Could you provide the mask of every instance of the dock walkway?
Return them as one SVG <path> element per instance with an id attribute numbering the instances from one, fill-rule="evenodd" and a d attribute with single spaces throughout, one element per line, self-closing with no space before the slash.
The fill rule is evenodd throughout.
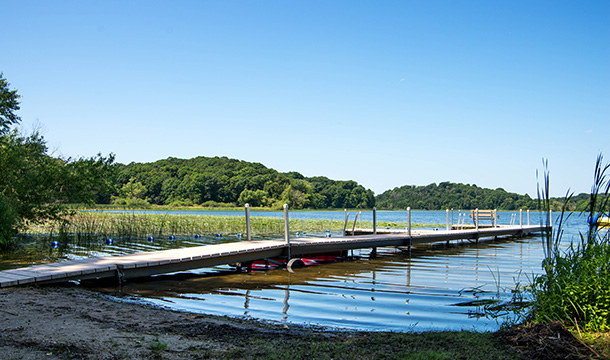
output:
<path id="1" fill-rule="evenodd" d="M 453 230 L 415 230 L 410 233 L 406 230 L 377 230 L 375 235 L 372 230 L 358 229 L 352 232 L 362 235 L 327 238 L 295 238 L 286 240 L 257 240 L 139 253 L 121 256 L 97 257 L 0 271 L 0 288 L 28 284 L 42 284 L 91 279 L 111 278 L 115 277 L 122 281 L 126 279 L 214 266 L 226 264 L 241 263 L 285 257 L 303 257 L 310 254 L 365 248 L 408 246 L 418 244 L 450 241 L 455 240 L 506 237 L 510 236 L 522 237 L 545 231 L 547 227 L 540 225 L 519 225 L 488 228 Z"/>

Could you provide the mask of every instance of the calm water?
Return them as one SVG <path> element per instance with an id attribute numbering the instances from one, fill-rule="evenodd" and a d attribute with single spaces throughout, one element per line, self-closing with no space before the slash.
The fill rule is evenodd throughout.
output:
<path id="1" fill-rule="evenodd" d="M 111 293 L 119 292 L 132 298 L 173 309 L 199 313 L 245 317 L 270 321 L 338 327 L 347 329 L 408 331 L 463 329 L 484 331 L 497 329 L 505 317 L 489 318 L 483 315 L 481 304 L 491 300 L 507 300 L 511 298 L 511 289 L 518 282 L 526 284 L 533 275 L 541 272 L 540 264 L 544 256 L 540 237 L 515 240 L 499 240 L 472 244 L 466 241 L 454 243 L 450 246 L 433 245 L 421 246 L 410 253 L 391 248 L 383 249 L 377 258 L 369 258 L 370 249 L 355 251 L 356 260 L 308 267 L 292 273 L 282 270 L 246 273 L 235 273 L 228 265 L 173 275 L 158 276 L 142 282 L 129 282 L 121 288 L 111 286 L 87 285 L 96 290 Z M 174 241 L 161 240 L 150 243 L 146 239 L 125 241 L 118 239 L 110 246 L 102 242 L 81 244 L 75 243 L 60 249 L 49 249 L 48 244 L 32 245 L 31 258 L 27 259 L 27 254 L 4 255 L 0 260 L 4 267 L 12 267 L 29 262 L 40 262 L 40 251 L 47 261 L 93 256 L 106 255 L 233 241 L 239 240 L 231 237 L 193 239 L 184 237 Z M 577 233 L 586 231 L 586 219 L 574 213 L 565 226 L 564 244 Z M 446 213 L 413 211 L 412 222 L 442 224 L 446 222 Z M 306 211 L 289 213 L 291 218 L 345 218 L 343 211 Z M 406 221 L 406 212 L 394 211 L 379 211 L 376 218 L 380 221 Z M 229 212 L 179 212 L 184 214 L 229 215 L 243 216 L 243 211 Z M 506 212 L 501 214 L 500 223 L 509 224 L 515 213 Z M 252 212 L 252 216 L 283 216 L 283 212 Z M 529 222 L 536 225 L 540 222 L 538 213 L 531 213 Z M 371 211 L 362 213 L 363 220 L 373 220 Z M 457 210 L 453 215 L 453 222 L 457 222 L 458 216 Z M 527 214 L 523 212 L 523 222 L 527 224 Z M 519 223 L 519 212 L 514 220 Z M 42 242 L 32 238 L 33 243 Z"/>

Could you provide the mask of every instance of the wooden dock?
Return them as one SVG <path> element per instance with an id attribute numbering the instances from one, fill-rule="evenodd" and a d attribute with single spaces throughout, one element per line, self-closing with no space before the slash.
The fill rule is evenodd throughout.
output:
<path id="1" fill-rule="evenodd" d="M 455 240 L 506 237 L 523 237 L 546 231 L 546 226 L 536 225 L 518 225 L 454 230 L 412 230 L 410 234 L 408 230 L 389 229 L 373 231 L 364 229 L 354 229 L 355 237 L 351 234 L 353 230 L 346 230 L 346 234 L 351 236 L 322 238 L 294 238 L 287 240 L 263 240 L 247 241 L 150 252 L 137 253 L 122 256 L 99 257 L 33 266 L 23 268 L 0 271 L 0 288 L 28 284 L 44 284 L 80 280 L 109 278 L 116 277 L 120 281 L 127 279 L 227 264 L 240 263 L 277 258 L 297 258 L 312 254 L 366 248 L 408 246 L 426 243 L 445 242 Z"/>

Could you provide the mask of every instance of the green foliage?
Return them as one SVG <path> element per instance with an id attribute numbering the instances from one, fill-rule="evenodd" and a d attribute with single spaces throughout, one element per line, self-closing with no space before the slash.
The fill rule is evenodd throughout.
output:
<path id="1" fill-rule="evenodd" d="M 47 154 L 47 146 L 42 136 L 37 132 L 27 135 L 20 134 L 16 129 L 10 130 L 9 127 L 19 122 L 20 118 L 14 114 L 19 108 L 17 90 L 9 91 L 7 81 L 0 75 L 0 168 L 2 172 L 0 179 L 0 249 L 11 247 L 16 234 L 32 223 L 38 223 L 48 220 L 57 220 L 68 212 L 62 208 L 62 203 L 73 202 L 92 203 L 99 200 L 100 195 L 109 194 L 111 189 L 110 183 L 112 170 L 110 166 L 114 159 L 112 155 L 107 158 L 101 156 L 85 159 L 67 159 L 53 158 Z"/>
<path id="2" fill-rule="evenodd" d="M 532 293 L 535 299 L 531 316 L 534 321 L 548 322 L 557 320 L 575 325 L 587 331 L 610 331 L 610 248 L 609 233 L 607 229 L 599 229 L 591 222 L 587 234 L 581 234 L 580 241 L 572 242 L 566 250 L 561 250 L 562 228 L 565 212 L 562 212 L 558 225 L 553 229 L 553 233 L 547 234 L 544 238 L 546 253 L 546 258 L 543 263 L 544 274 L 535 278 L 532 287 Z M 587 206 L 590 219 L 600 214 L 608 217 L 608 193 L 610 186 L 610 180 L 607 176 L 608 165 L 602 166 L 602 156 L 600 155 L 596 163 L 594 183 Z M 550 204 L 548 197 L 548 173 L 546 175 L 541 204 L 546 212 Z M 571 197 L 568 193 L 564 203 L 569 204 Z"/>
<path id="3" fill-rule="evenodd" d="M 0 136 L 0 166 L 3 170 L 3 175 L 0 179 L 0 240 L 0 248 L 5 248 L 11 244 L 13 236 L 25 228 L 30 223 L 38 223 L 50 219 L 55 221 L 68 213 L 61 204 L 72 202 L 92 203 L 97 200 L 97 195 L 110 187 L 110 164 L 113 160 L 112 156 L 106 158 L 99 156 L 90 159 L 62 160 L 47 155 L 47 148 L 43 138 L 37 133 L 25 136 L 15 130 L 10 133 Z"/>
<path id="4" fill-rule="evenodd" d="M 2 218 L 2 231 L 5 247 L 11 237 L 26 226 L 26 222 L 41 219 L 57 218 L 61 210 L 55 205 L 63 190 L 55 181 L 55 174 L 60 168 L 58 161 L 47 156 L 45 143 L 37 132 L 29 136 L 21 136 L 15 130 L 9 134 L 0 136 L 0 166 L 3 170 L 3 175 L 0 180 L 0 218 Z"/>
<path id="5" fill-rule="evenodd" d="M 17 90 L 10 90 L 8 81 L 4 78 L 2 73 L 0 73 L 0 135 L 7 133 L 10 129 L 11 126 L 19 123 L 21 119 L 14 113 L 20 109 L 19 102 L 20 95 L 17 94 Z"/>
<path id="6" fill-rule="evenodd" d="M 256 207 L 281 208 L 285 202 L 293 209 L 316 208 L 371 208 L 376 204 L 373 192 L 352 181 L 337 181 L 322 177 L 307 178 L 296 172 L 280 173 L 261 164 L 220 157 L 198 157 L 191 159 L 170 158 L 150 163 L 133 163 L 126 165 L 118 165 L 117 192 L 114 199 L 127 199 L 122 192 L 126 184 L 141 184 L 145 191 L 141 198 L 153 204 L 178 206 L 223 203 L 232 203 L 240 206 L 246 203 Z"/>
<path id="7" fill-rule="evenodd" d="M 115 204 L 133 206 L 141 206 L 149 204 L 145 196 L 146 192 L 146 188 L 141 182 L 135 181 L 132 177 L 128 183 L 124 184 L 118 192 L 118 196 L 112 196 L 112 203 Z"/>
<path id="8" fill-rule="evenodd" d="M 519 195 L 515 193 L 510 193 L 500 188 L 495 190 L 481 188 L 474 185 L 457 184 L 448 182 L 443 182 L 438 185 L 434 183 L 426 186 L 413 186 L 407 185 L 387 191 L 377 196 L 377 207 L 385 209 L 405 209 L 409 207 L 418 210 L 440 210 L 453 208 L 466 210 L 475 208 L 484 209 L 512 210 L 519 209 L 536 209 L 536 202 L 528 195 Z"/>

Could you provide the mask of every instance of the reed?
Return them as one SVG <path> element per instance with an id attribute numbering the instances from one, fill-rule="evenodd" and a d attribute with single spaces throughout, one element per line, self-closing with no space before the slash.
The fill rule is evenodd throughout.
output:
<path id="1" fill-rule="evenodd" d="M 552 232 L 543 237 L 546 258 L 543 262 L 544 274 L 534 278 L 531 289 L 534 300 L 530 320 L 546 322 L 559 320 L 566 324 L 571 324 L 578 329 L 589 331 L 610 331 L 610 245 L 608 229 L 599 229 L 594 222 L 590 221 L 588 231 L 584 234 L 580 234 L 580 239 L 575 239 L 565 248 L 560 247 L 563 237 L 563 223 L 565 219 L 565 209 L 572 196 L 568 193 L 565 198 L 563 209 L 559 219 Z M 589 219 L 593 219 L 600 215 L 608 216 L 608 194 L 610 187 L 610 181 L 608 177 L 609 165 L 603 165 L 603 157 L 599 155 L 596 163 L 594 181 L 591 192 L 588 210 Z M 545 210 L 549 210 L 548 183 L 548 171 L 545 172 L 543 193 L 539 197 Z"/>
<path id="2" fill-rule="evenodd" d="M 102 237 L 135 237 L 152 236 L 156 237 L 172 235 L 213 235 L 218 234 L 233 235 L 246 232 L 245 217 L 216 215 L 188 215 L 135 213 L 131 212 L 118 213 L 87 211 L 78 211 L 60 221 L 50 222 L 31 226 L 27 233 L 40 234 L 48 234 L 52 236 L 65 237 L 67 236 L 86 239 Z M 289 223 L 292 232 L 307 232 L 311 234 L 323 233 L 327 230 L 334 232 L 342 232 L 344 224 L 344 220 L 322 219 L 302 219 L 290 218 Z M 282 236 L 284 231 L 284 218 L 253 216 L 250 220 L 252 236 L 257 237 Z M 406 228 L 407 223 L 378 222 L 378 228 L 392 227 Z M 413 227 L 436 227 L 441 225 L 435 224 L 412 224 Z M 363 221 L 361 226 L 372 228 L 372 222 Z"/>

